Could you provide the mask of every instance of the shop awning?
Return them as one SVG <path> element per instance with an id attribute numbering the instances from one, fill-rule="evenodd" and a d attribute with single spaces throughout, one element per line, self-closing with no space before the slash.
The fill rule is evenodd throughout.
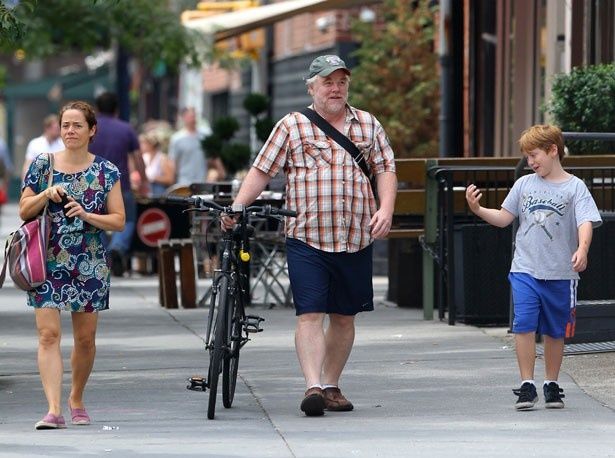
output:
<path id="1" fill-rule="evenodd" d="M 205 34 L 213 36 L 214 41 L 221 41 L 288 18 L 303 13 L 331 10 L 376 3 L 376 0 L 289 0 L 269 4 L 261 6 L 187 21 L 183 24 L 189 28 L 199 31 Z"/>
<path id="2" fill-rule="evenodd" d="M 51 98 L 53 93 L 57 99 L 70 100 L 74 99 L 89 100 L 93 100 L 96 94 L 98 88 L 111 88 L 110 72 L 108 67 L 104 66 L 92 72 L 83 71 L 65 75 L 49 77 L 37 80 L 22 83 L 7 85 L 2 92 L 5 97 L 17 99 L 38 98 Z"/>

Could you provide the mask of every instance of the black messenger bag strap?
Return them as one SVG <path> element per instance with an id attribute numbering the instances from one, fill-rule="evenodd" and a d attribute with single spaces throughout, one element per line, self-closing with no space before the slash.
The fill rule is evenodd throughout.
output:
<path id="1" fill-rule="evenodd" d="M 328 136 L 341 146 L 350 154 L 373 186 L 372 179 L 368 166 L 363 155 L 355 144 L 347 137 L 340 132 L 314 110 L 306 107 L 299 112 L 304 115 L 313 123 L 318 127 Z"/>

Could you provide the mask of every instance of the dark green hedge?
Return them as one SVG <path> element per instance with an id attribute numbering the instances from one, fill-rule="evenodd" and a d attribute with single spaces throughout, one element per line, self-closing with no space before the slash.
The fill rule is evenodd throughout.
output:
<path id="1" fill-rule="evenodd" d="M 556 75 L 553 82 L 551 99 L 547 105 L 547 110 L 553 115 L 555 123 L 565 132 L 615 132 L 615 63 L 574 68 L 569 74 L 562 74 Z M 615 154 L 615 142 L 593 141 L 565 141 L 571 154 L 603 154 L 608 153 Z"/>

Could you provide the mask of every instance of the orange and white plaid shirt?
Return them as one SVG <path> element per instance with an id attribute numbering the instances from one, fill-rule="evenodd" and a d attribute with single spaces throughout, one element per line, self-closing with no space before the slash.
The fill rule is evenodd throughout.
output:
<path id="1" fill-rule="evenodd" d="M 369 180 L 347 151 L 327 136 L 301 113 L 294 112 L 287 115 L 278 122 L 252 165 L 273 178 L 282 168 L 286 176 L 286 208 L 297 211 L 297 218 L 287 218 L 286 235 L 302 241 L 315 248 L 329 252 L 356 252 L 366 247 L 372 242 L 369 223 L 377 207 Z M 344 134 L 353 141 L 365 157 L 373 175 L 385 172 L 395 172 L 394 155 L 383 128 L 376 118 L 369 113 L 347 106 Z"/>

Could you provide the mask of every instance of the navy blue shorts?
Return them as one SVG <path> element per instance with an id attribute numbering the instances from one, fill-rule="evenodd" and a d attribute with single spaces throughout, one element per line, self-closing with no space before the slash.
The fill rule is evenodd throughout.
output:
<path id="1" fill-rule="evenodd" d="M 513 333 L 520 333 L 537 332 L 558 339 L 574 335 L 577 288 L 578 280 L 539 280 L 526 273 L 510 272 L 509 277 L 513 297 L 514 309 Z"/>
<path id="2" fill-rule="evenodd" d="M 334 253 L 316 249 L 297 239 L 287 238 L 286 243 L 288 268 L 292 292 L 297 315 L 308 313 L 332 313 L 344 315 L 355 315 L 361 311 L 373 311 L 372 260 L 372 250 L 371 245 L 361 251 L 353 253 L 342 252 Z"/>

